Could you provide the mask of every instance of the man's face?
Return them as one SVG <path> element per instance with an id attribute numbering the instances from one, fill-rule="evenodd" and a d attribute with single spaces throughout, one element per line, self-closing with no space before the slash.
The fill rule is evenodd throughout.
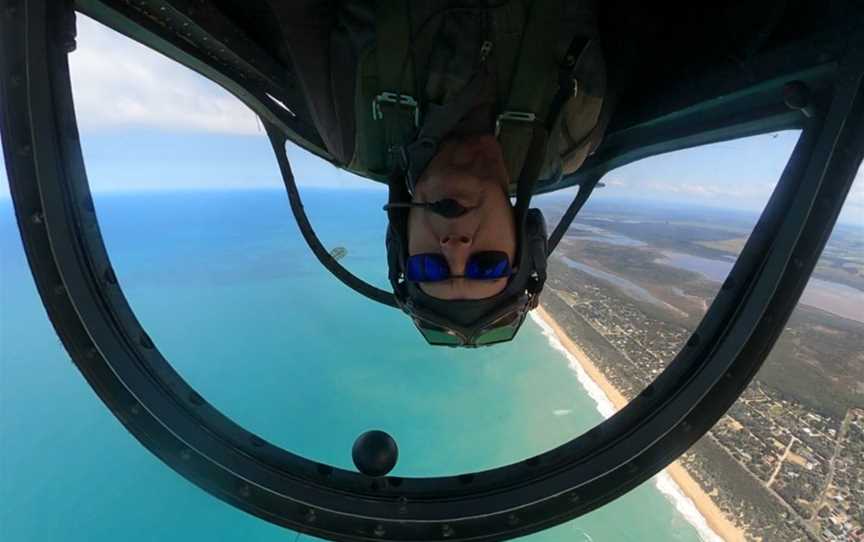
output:
<path id="1" fill-rule="evenodd" d="M 484 251 L 505 251 L 513 266 L 516 249 L 516 237 L 513 213 L 507 191 L 509 181 L 500 146 L 492 135 L 472 135 L 449 139 L 442 144 L 416 185 L 413 202 L 423 203 L 452 199 L 472 210 L 458 218 L 448 219 L 424 209 L 410 208 L 408 223 L 409 254 L 435 253 L 442 254 L 448 263 L 452 275 L 463 275 L 470 255 Z M 503 290 L 507 283 L 507 278 L 485 281 L 462 278 L 455 278 L 439 282 L 421 283 L 420 288 L 431 296 L 442 299 L 479 299 L 493 296 Z"/>

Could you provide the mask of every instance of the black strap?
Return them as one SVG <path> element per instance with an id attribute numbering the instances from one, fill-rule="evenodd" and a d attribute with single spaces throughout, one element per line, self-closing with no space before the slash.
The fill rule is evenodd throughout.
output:
<path id="1" fill-rule="evenodd" d="M 521 168 L 520 176 L 517 181 L 515 211 L 517 217 L 524 217 L 530 205 L 535 183 L 540 174 L 546 152 L 549 135 L 547 130 L 539 122 L 535 124 L 529 146 L 525 154 L 524 162 Z"/>
<path id="2" fill-rule="evenodd" d="M 403 0 L 377 0 L 375 13 L 377 70 L 378 86 L 381 93 L 373 100 L 381 115 L 376 119 L 383 124 L 383 150 L 386 154 L 385 163 L 391 168 L 395 166 L 393 152 L 400 148 L 408 141 L 412 140 L 417 131 L 419 123 L 419 104 L 415 86 L 415 70 L 412 49 L 409 3 Z"/>
<path id="3" fill-rule="evenodd" d="M 585 180 L 579 185 L 578 192 L 556 227 L 548 241 L 548 254 L 552 254 L 570 226 L 599 183 L 604 172 L 600 172 Z M 568 72 L 563 69 L 559 77 L 559 94 L 554 101 L 555 105 L 559 110 L 566 102 L 566 87 L 568 80 L 573 77 L 591 42 L 587 41 L 583 43 L 575 39 L 571 44 L 567 54 L 568 57 L 580 51 L 579 56 L 575 60 L 572 71 Z M 592 148 L 588 151 L 592 153 L 598 144 L 611 118 L 617 96 L 607 88 L 597 124 L 585 139 L 591 139 Z M 550 121 L 558 114 L 553 110 Z"/>
<path id="4" fill-rule="evenodd" d="M 290 166 L 285 147 L 287 139 L 283 133 L 275 126 L 266 120 L 262 119 L 275 154 L 288 195 L 291 209 L 301 233 L 307 244 L 322 265 L 348 287 L 366 297 L 374 301 L 393 307 L 399 308 L 395 297 L 392 293 L 380 289 L 355 276 L 333 258 L 317 237 L 306 215 L 298 189 Z"/>
<path id="5" fill-rule="evenodd" d="M 504 110 L 496 119 L 496 135 L 502 148 L 506 167 L 512 183 L 525 177 L 523 171 L 538 130 L 546 129 L 544 125 L 550 91 L 557 73 L 554 50 L 561 19 L 562 2 L 558 0 L 534 0 L 528 12 L 528 20 L 523 31 L 515 73 L 513 77 Z"/>
<path id="6" fill-rule="evenodd" d="M 487 73 L 484 65 L 473 77 L 457 94 L 446 103 L 442 105 L 429 104 L 427 112 L 424 116 L 423 123 L 416 140 L 400 148 L 402 165 L 406 177 L 407 187 L 412 194 L 420 175 L 437 152 L 441 140 L 450 133 L 459 122 L 475 105 L 478 97 L 483 91 Z"/>
<path id="7" fill-rule="evenodd" d="M 564 214 L 550 237 L 549 236 L 547 254 L 552 254 L 569 227 L 575 217 L 583 207 L 600 180 L 601 175 L 596 175 L 579 185 L 578 193 Z"/>

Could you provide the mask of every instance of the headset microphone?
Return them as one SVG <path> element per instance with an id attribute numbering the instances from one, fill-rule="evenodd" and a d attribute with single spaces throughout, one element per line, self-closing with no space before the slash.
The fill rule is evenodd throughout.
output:
<path id="1" fill-rule="evenodd" d="M 383 207 L 384 211 L 394 208 L 408 208 L 413 207 L 426 209 L 445 218 L 457 218 L 476 208 L 476 207 L 466 208 L 453 199 L 448 198 L 433 202 L 425 203 L 406 202 L 390 203 Z"/>

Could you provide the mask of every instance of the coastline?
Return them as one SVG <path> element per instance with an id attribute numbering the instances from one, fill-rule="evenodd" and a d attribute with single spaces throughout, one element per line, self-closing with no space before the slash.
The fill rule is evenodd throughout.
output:
<path id="1" fill-rule="evenodd" d="M 677 460 L 657 475 L 656 480 L 657 487 L 672 500 L 676 507 L 696 528 L 703 539 L 718 539 L 727 542 L 742 542 L 746 540 L 744 532 L 730 521 L 697 482 Z M 540 305 L 531 314 L 535 321 L 558 342 L 561 350 L 571 358 L 571 367 L 574 360 L 579 367 L 573 367 L 589 394 L 597 403 L 599 411 L 604 417 L 608 417 L 628 403 L 627 399 L 619 392 L 585 353 L 564 331 L 545 309 Z"/>

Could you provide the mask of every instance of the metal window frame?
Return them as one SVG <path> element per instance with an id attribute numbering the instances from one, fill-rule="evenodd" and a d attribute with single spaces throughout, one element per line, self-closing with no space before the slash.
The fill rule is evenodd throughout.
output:
<path id="1" fill-rule="evenodd" d="M 810 72 L 796 74 L 812 91 L 809 116 L 782 104 L 783 77 L 726 97 L 726 104 L 703 103 L 704 123 L 684 112 L 617 132 L 580 175 L 595 181 L 601 171 L 657 152 L 793 126 L 804 130 L 768 204 L 735 265 L 699 327 L 669 367 L 631 403 L 600 425 L 556 449 L 506 467 L 449 477 L 374 479 L 298 457 L 241 428 L 208 403 L 171 368 L 135 317 L 114 274 L 102 240 L 87 181 L 72 100 L 66 53 L 74 46 L 74 15 L 68 3 L 45 0 L 7 0 L 0 14 L 0 109 L 4 152 L 16 214 L 29 264 L 47 313 L 73 361 L 108 408 L 141 443 L 173 469 L 213 495 L 262 519 L 316 536 L 336 540 L 498 540 L 524 535 L 572 519 L 607 503 L 653 476 L 708 431 L 747 386 L 783 329 L 826 242 L 864 154 L 864 42 L 861 32 L 849 35 L 839 53 Z M 291 116 L 266 98 L 265 83 L 241 84 L 237 69 L 195 58 L 195 50 L 186 50 L 183 56 L 286 132 L 321 154 L 300 114 Z M 125 32 L 142 37 L 146 30 L 129 23 Z M 156 2 L 182 13 L 180 0 Z M 741 107 L 736 115 L 720 115 L 733 104 Z M 81 4 L 108 9 L 107 4 L 90 0 Z M 765 100 L 764 107 L 753 107 L 753 95 Z"/>

